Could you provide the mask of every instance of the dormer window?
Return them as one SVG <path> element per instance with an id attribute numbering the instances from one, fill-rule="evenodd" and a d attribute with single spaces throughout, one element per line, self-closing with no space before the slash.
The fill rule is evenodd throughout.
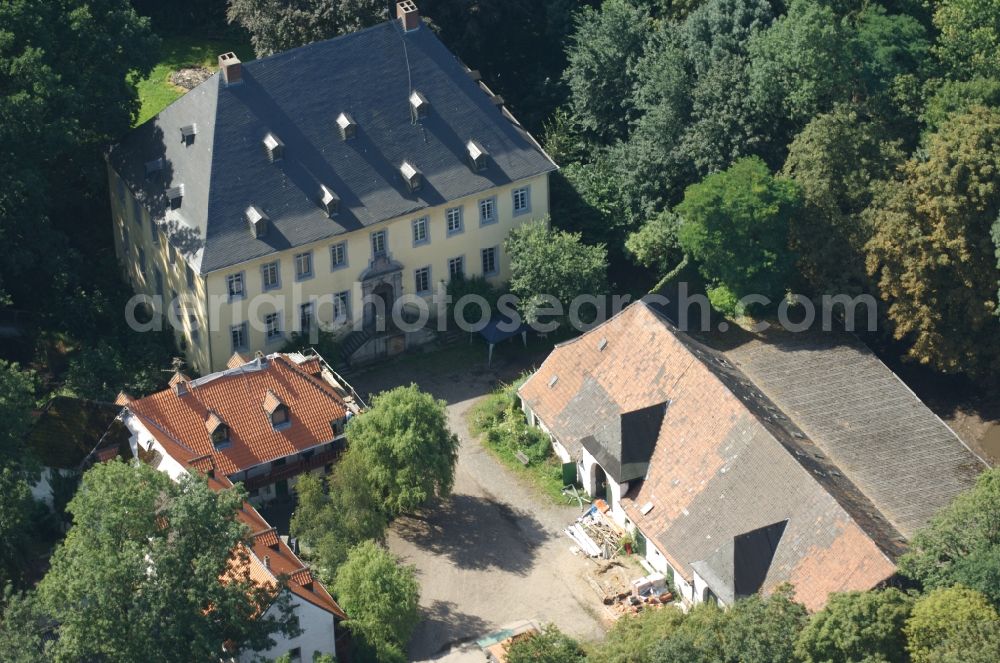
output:
<path id="1" fill-rule="evenodd" d="M 332 217 L 339 212 L 340 199 L 331 189 L 324 185 L 320 185 L 319 202 L 320 205 L 328 215 Z"/>
<path id="2" fill-rule="evenodd" d="M 285 145 L 279 138 L 272 133 L 268 133 L 262 141 L 265 152 L 269 161 L 273 163 L 281 160 L 283 157 Z"/>
<path id="3" fill-rule="evenodd" d="M 430 103 L 424 95 L 415 89 L 409 97 L 409 101 L 411 109 L 411 116 L 414 122 L 420 119 L 426 118 L 430 107 Z"/>
<path id="4" fill-rule="evenodd" d="M 264 412 L 270 417 L 272 428 L 277 429 L 283 428 L 290 424 L 290 414 L 289 409 L 272 390 L 267 390 L 263 403 Z"/>
<path id="5" fill-rule="evenodd" d="M 411 193 L 419 190 L 422 185 L 422 173 L 413 165 L 407 161 L 404 161 L 400 167 L 400 172 L 408 188 Z"/>
<path id="6" fill-rule="evenodd" d="M 170 209 L 178 210 L 181 206 L 184 193 L 184 185 L 181 184 L 177 186 L 167 189 L 166 196 L 168 199 Z"/>
<path id="7" fill-rule="evenodd" d="M 180 127 L 181 139 L 184 144 L 189 146 L 194 143 L 197 132 L 197 128 L 196 124 L 191 124 Z"/>
<path id="8" fill-rule="evenodd" d="M 339 418 L 331 421 L 331 428 L 333 435 L 335 439 L 343 435 L 344 433 L 346 422 L 346 418 Z"/>
<path id="9" fill-rule="evenodd" d="M 228 426 L 215 411 L 209 411 L 209 415 L 206 421 L 206 428 L 209 434 L 214 448 L 219 449 L 228 447 L 231 443 L 230 434 L 230 430 Z"/>
<path id="10" fill-rule="evenodd" d="M 357 124 L 352 117 L 352 116 L 345 112 L 342 112 L 338 117 L 336 121 L 341 135 L 342 140 L 349 140 L 355 137 L 357 132 Z"/>
<path id="11" fill-rule="evenodd" d="M 469 140 L 466 145 L 467 149 L 470 168 L 475 172 L 483 171 L 487 166 L 488 152 L 476 140 Z"/>
<path id="12" fill-rule="evenodd" d="M 267 233 L 269 222 L 269 217 L 258 207 L 251 205 L 245 210 L 245 217 L 251 232 L 255 238 L 263 238 Z"/>

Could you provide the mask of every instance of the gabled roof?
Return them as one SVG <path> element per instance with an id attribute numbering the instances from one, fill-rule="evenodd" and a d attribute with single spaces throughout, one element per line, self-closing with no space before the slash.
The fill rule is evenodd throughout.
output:
<path id="1" fill-rule="evenodd" d="M 293 247 L 327 238 L 556 169 L 529 134 L 495 103 L 427 27 L 403 33 L 396 21 L 243 64 L 241 84 L 227 86 L 217 73 L 122 139 L 109 153 L 110 164 L 163 227 L 190 265 L 202 274 Z M 248 230 L 243 212 L 253 204 L 269 216 L 269 232 L 257 239 Z M 490 155 L 485 168 L 475 172 L 469 167 L 466 144 L 475 139 Z M 316 203 L 321 184 L 341 198 L 335 219 Z M 422 173 L 422 187 L 411 193 L 398 170 L 405 160 Z M 408 97 L 418 88 L 431 106 L 426 116 L 414 122 Z M 282 160 L 271 163 L 262 143 L 269 133 L 284 144 Z M 356 135 L 345 141 L 337 123 L 342 112 L 357 122 Z M 165 191 L 184 185 L 179 208 L 171 209 Z M 193 141 L 181 141 L 179 128 L 194 124 L 199 128 Z M 147 177 L 146 163 L 162 159 L 160 170 Z"/>
<path id="2" fill-rule="evenodd" d="M 198 457 L 209 457 L 220 472 L 228 476 L 257 465 L 333 441 L 331 422 L 345 417 L 351 405 L 334 387 L 313 373 L 318 365 L 315 360 L 307 359 L 300 365 L 284 354 L 277 353 L 189 382 L 187 394 L 179 395 L 168 389 L 127 404 L 128 410 L 143 421 L 152 434 L 185 466 Z M 275 429 L 265 408 L 269 398 L 288 407 L 290 425 Z M 229 429 L 229 445 L 217 449 L 212 444 L 211 431 L 223 422 Z"/>
<path id="3" fill-rule="evenodd" d="M 795 349 L 778 339 L 730 337 L 723 340 L 724 354 L 678 329 L 646 302 L 638 302 L 595 329 L 557 347 L 518 393 L 563 446 L 578 454 L 584 437 L 610 425 L 605 412 L 622 413 L 669 401 L 644 480 L 633 482 L 622 503 L 628 515 L 681 573 L 689 576 L 695 563 L 708 561 L 739 535 L 788 520 L 763 584 L 765 591 L 786 580 L 797 586 L 797 597 L 813 610 L 824 605 L 828 592 L 870 588 L 892 574 L 909 530 L 971 485 L 985 465 L 875 357 L 849 334 L 828 333 L 823 346 L 797 340 L 817 353 L 794 357 Z M 592 409 L 581 406 L 581 394 L 599 390 L 611 405 Z M 906 436 L 912 436 L 922 456 L 915 459 Z M 946 476 L 943 487 L 934 483 L 939 473 Z M 897 475 L 879 479 L 888 470 Z"/>
<path id="4" fill-rule="evenodd" d="M 250 544 L 247 559 L 249 577 L 255 582 L 270 586 L 276 586 L 279 575 L 286 577 L 288 590 L 295 595 L 341 619 L 345 619 L 346 615 L 321 582 L 315 579 L 309 569 L 277 534 L 275 530 L 250 503 L 244 502 L 236 517 L 250 530 Z M 209 486 L 216 490 L 231 488 L 233 484 L 224 477 L 208 477 Z M 233 560 L 238 560 L 241 555 L 236 555 Z"/>

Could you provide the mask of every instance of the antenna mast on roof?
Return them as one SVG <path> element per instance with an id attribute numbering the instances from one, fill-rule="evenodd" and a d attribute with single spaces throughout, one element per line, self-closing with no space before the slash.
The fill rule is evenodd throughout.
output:
<path id="1" fill-rule="evenodd" d="M 388 14 L 391 22 L 398 33 L 403 49 L 405 63 L 408 79 L 408 85 L 407 96 L 413 94 L 412 73 L 408 57 L 408 52 L 402 28 L 400 27 L 398 18 L 392 18 L 393 14 L 392 11 L 394 3 L 394 0 L 389 0 L 388 5 Z M 417 124 L 417 118 L 411 115 L 411 124 Z"/>

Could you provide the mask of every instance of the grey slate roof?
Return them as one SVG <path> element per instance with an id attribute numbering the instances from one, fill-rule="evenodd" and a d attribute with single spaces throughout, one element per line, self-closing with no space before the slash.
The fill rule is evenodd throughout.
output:
<path id="1" fill-rule="evenodd" d="M 165 225 L 172 242 L 201 274 L 300 245 L 327 238 L 552 170 L 556 167 L 524 129 L 503 113 L 427 27 L 405 33 L 392 21 L 365 30 L 242 64 L 242 83 L 226 87 L 218 72 L 111 148 L 108 161 L 151 213 Z M 270 231 L 262 239 L 253 238 L 243 214 L 253 204 L 270 217 Z M 321 184 L 327 186 L 341 199 L 340 211 L 332 220 L 317 204 Z M 485 169 L 474 173 L 468 165 L 466 143 L 473 139 L 489 153 Z M 398 170 L 405 159 L 423 173 L 423 188 L 411 194 Z M 413 123 L 408 99 L 412 87 L 427 98 L 431 107 L 427 117 Z M 285 144 L 283 160 L 270 163 L 261 142 L 270 131 Z M 335 120 L 346 111 L 358 124 L 356 138 L 343 142 Z M 184 194 L 180 209 L 170 209 L 164 191 L 183 184 Z M 162 157 L 165 165 L 160 174 L 147 179 L 144 164 Z M 182 128 L 198 126 L 192 141 L 182 141 Z"/>
<path id="2" fill-rule="evenodd" d="M 763 339 L 754 339 L 728 350 L 725 355 L 846 474 L 896 528 L 908 538 L 963 491 L 971 487 L 976 477 L 987 466 L 891 371 L 853 335 L 845 333 L 791 333 L 775 331 Z"/>

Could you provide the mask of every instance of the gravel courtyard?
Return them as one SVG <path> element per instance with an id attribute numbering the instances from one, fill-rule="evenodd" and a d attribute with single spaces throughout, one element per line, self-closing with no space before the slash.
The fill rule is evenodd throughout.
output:
<path id="1" fill-rule="evenodd" d="M 498 463 L 470 435 L 464 418 L 469 409 L 500 380 L 509 380 L 546 355 L 503 357 L 489 370 L 483 361 L 465 361 L 468 353 L 445 350 L 436 363 L 430 354 L 415 361 L 403 361 L 382 366 L 352 378 L 352 383 L 362 396 L 402 384 L 417 383 L 421 388 L 446 401 L 452 430 L 462 439 L 453 495 L 420 517 L 400 519 L 391 528 L 388 541 L 392 550 L 418 569 L 420 575 L 422 619 L 409 645 L 410 660 L 427 660 L 447 652 L 452 645 L 478 637 L 504 625 L 526 619 L 553 623 L 572 636 L 585 640 L 601 638 L 604 629 L 598 616 L 599 600 L 583 577 L 593 562 L 570 553 L 572 542 L 561 531 L 580 512 L 577 507 L 555 505 Z"/>

